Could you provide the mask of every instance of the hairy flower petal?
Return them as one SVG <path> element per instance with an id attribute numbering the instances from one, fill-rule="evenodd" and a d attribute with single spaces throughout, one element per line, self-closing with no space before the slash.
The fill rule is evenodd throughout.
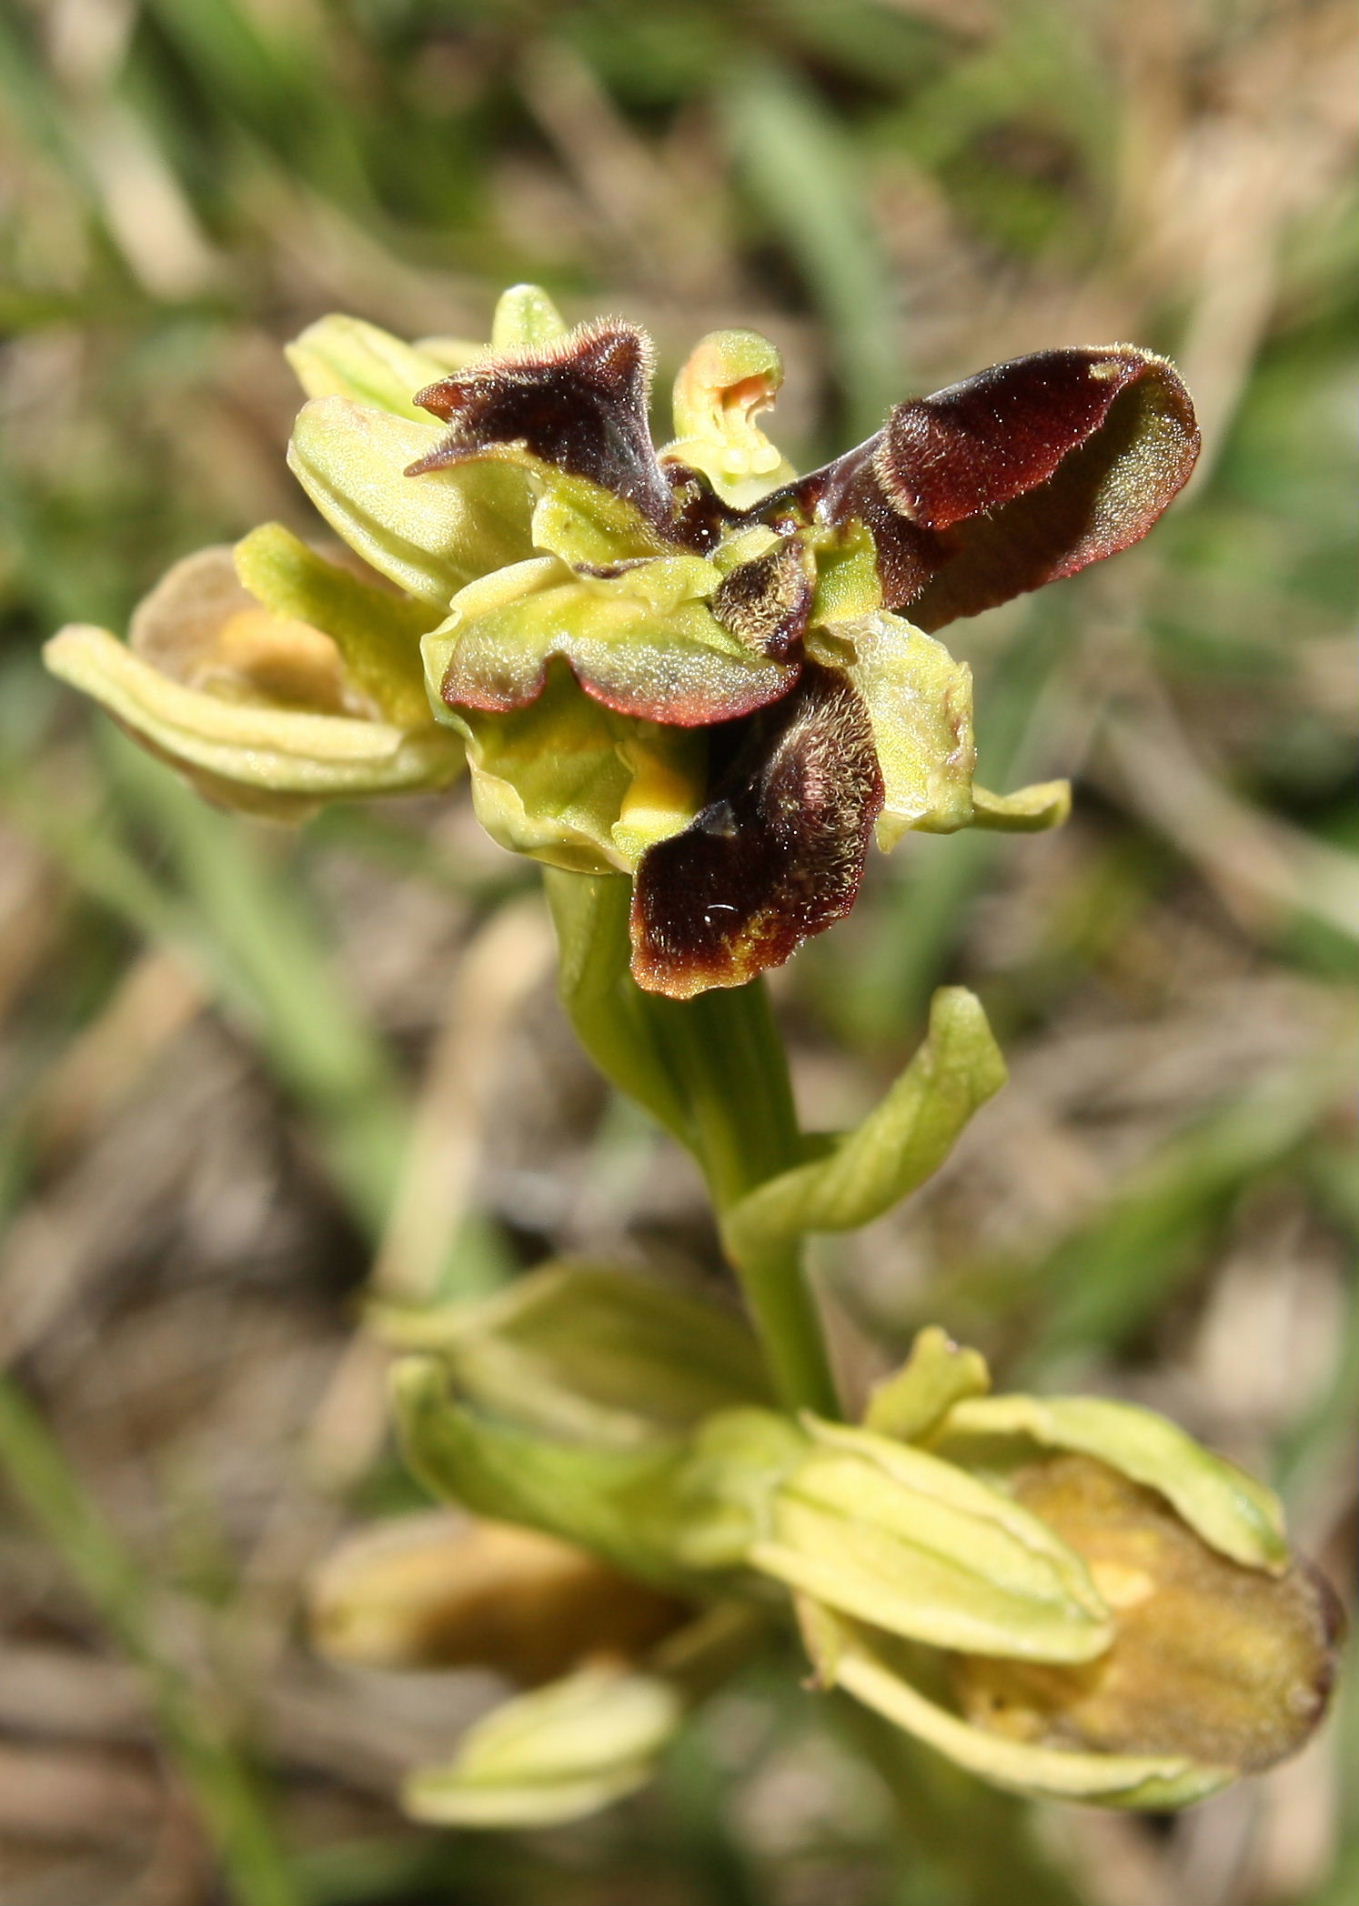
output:
<path id="1" fill-rule="evenodd" d="M 649 849 L 638 867 L 632 915 L 633 973 L 642 987 L 681 999 L 714 986 L 735 986 L 786 960 L 804 940 L 848 914 L 857 895 L 875 820 L 883 802 L 883 787 L 865 704 L 846 678 L 811 662 L 791 695 L 752 722 L 745 744 L 711 800 L 686 829 Z"/>
<path id="2" fill-rule="evenodd" d="M 429 386 L 415 400 L 450 426 L 449 435 L 410 465 L 407 474 L 416 476 L 476 458 L 525 452 L 545 465 L 585 478 L 632 501 L 648 521 L 661 526 L 671 515 L 671 490 L 651 441 L 647 413 L 653 358 L 649 338 L 637 327 L 608 321 L 579 328 L 560 342 L 515 357 L 501 357 Z"/>

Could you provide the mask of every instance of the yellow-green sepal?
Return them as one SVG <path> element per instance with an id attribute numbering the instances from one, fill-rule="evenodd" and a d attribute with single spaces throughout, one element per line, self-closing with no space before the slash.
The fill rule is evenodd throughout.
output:
<path id="1" fill-rule="evenodd" d="M 1290 1564 L 1281 1503 L 1273 1491 L 1226 1460 L 1211 1453 L 1170 1420 L 1154 1412 L 1111 1399 L 1080 1396 L 1045 1398 L 1023 1395 L 1004 1395 L 960 1401 L 941 1422 L 933 1445 L 954 1460 L 986 1461 L 986 1446 L 1017 1438 L 1050 1450 L 1067 1450 L 1090 1456 L 1162 1495 L 1207 1545 L 1246 1567 L 1281 1574 Z"/>
<path id="2" fill-rule="evenodd" d="M 413 402 L 416 393 L 447 374 L 439 360 L 365 320 L 332 313 L 312 323 L 283 351 L 308 398 L 339 396 L 352 398 L 407 419 L 427 419 L 428 414 Z"/>
<path id="3" fill-rule="evenodd" d="M 424 681 L 419 642 L 435 616 L 428 602 L 400 596 L 366 582 L 351 570 L 326 560 L 279 523 L 262 525 L 235 546 L 236 573 L 249 593 L 276 614 L 305 622 L 329 635 L 339 649 L 348 677 L 396 724 L 415 728 L 433 720 Z"/>
<path id="4" fill-rule="evenodd" d="M 804 1418 L 810 1439 L 807 1452 L 774 1491 L 765 1531 L 749 1546 L 747 1563 L 817 1601 L 895 1634 L 940 1648 L 1045 1662 L 1087 1662 L 1107 1649 L 1113 1633 L 1109 1612 L 1080 1558 L 1036 1517 L 996 1490 L 926 1452 L 874 1434 Z"/>
<path id="5" fill-rule="evenodd" d="M 976 1776 L 998 1786 L 1034 1798 L 1074 1801 L 1120 1809 L 1170 1810 L 1187 1806 L 1230 1784 L 1235 1770 L 1201 1764 L 1184 1755 L 1102 1753 L 1038 1745 L 1014 1740 L 974 1725 L 919 1691 L 892 1640 L 813 1604 L 807 1611 L 802 1629 L 822 1686 L 840 1688 Z"/>
<path id="6" fill-rule="evenodd" d="M 289 448 L 289 464 L 305 491 L 338 535 L 380 574 L 411 594 L 446 608 L 458 591 L 475 578 L 531 555 L 529 524 L 533 497 L 528 476 L 510 463 L 482 461 L 407 477 L 407 468 L 432 450 L 446 434 L 438 423 L 422 423 L 340 395 L 312 399 L 298 415 Z"/>
<path id="7" fill-rule="evenodd" d="M 1033 832 L 1044 831 L 1063 825 L 1069 817 L 1071 809 L 1071 787 L 1069 781 L 1059 780 L 1024 787 L 1008 795 L 997 795 L 973 782 L 973 825 L 992 830 L 1012 832 Z"/>
<path id="8" fill-rule="evenodd" d="M 528 706 L 494 714 L 460 707 L 443 715 L 465 738 L 475 811 L 482 826 L 502 846 L 573 873 L 630 872 L 645 844 L 685 827 L 702 801 L 703 739 L 694 732 L 617 715 L 584 693 L 564 662 L 550 664 L 542 693 Z"/>
<path id="9" fill-rule="evenodd" d="M 970 668 L 954 659 L 942 644 L 893 614 L 882 611 L 853 620 L 837 621 L 827 633 L 846 648 L 844 670 L 867 706 L 884 787 L 884 804 L 876 826 L 877 844 L 887 852 L 909 831 L 952 832 L 970 824 L 974 817 L 973 776 L 976 760 Z"/>
<path id="10" fill-rule="evenodd" d="M 873 1387 L 863 1421 L 866 1429 L 905 1442 L 924 1440 L 958 1402 L 985 1395 L 991 1386 L 986 1360 L 974 1349 L 956 1344 L 940 1326 L 927 1326 L 917 1334 L 908 1358 L 901 1367 Z"/>
<path id="11" fill-rule="evenodd" d="M 683 1438 L 658 1438 L 632 1447 L 614 1447 L 547 1437 L 467 1406 L 452 1392 L 447 1366 L 437 1357 L 402 1358 L 393 1371 L 393 1397 L 404 1453 L 415 1475 L 439 1498 L 458 1503 L 480 1515 L 523 1524 L 572 1543 L 659 1587 L 692 1587 L 688 1573 L 677 1565 L 678 1485 L 687 1453 Z"/>
<path id="12" fill-rule="evenodd" d="M 170 678 L 109 632 L 89 625 L 70 625 L 47 643 L 43 659 L 51 672 L 99 702 L 150 749 L 191 778 L 210 800 L 275 820 L 302 820 L 326 801 L 440 788 L 455 779 L 462 767 L 462 751 L 455 738 L 430 723 L 414 731 L 387 722 L 222 698 Z"/>
<path id="13" fill-rule="evenodd" d="M 413 1311 L 380 1306 L 371 1318 L 380 1335 L 403 1349 L 435 1351 L 450 1370 L 456 1389 L 468 1402 L 535 1432 L 623 1448 L 686 1432 L 711 1412 L 745 1402 L 770 1402 L 769 1387 L 756 1339 L 738 1315 L 653 1279 L 589 1262 L 565 1261 L 542 1266 L 491 1297 Z"/>
<path id="14" fill-rule="evenodd" d="M 410 1816 L 427 1824 L 476 1828 L 548 1827 L 585 1817 L 625 1797 L 653 1777 L 659 1757 L 682 1725 L 686 1704 L 680 1692 L 666 1679 L 613 1664 L 592 1664 L 546 1687 L 501 1704 L 469 1730 L 449 1762 L 418 1768 L 403 1785 L 402 1805 Z"/>
<path id="15" fill-rule="evenodd" d="M 568 328 L 550 297 L 541 287 L 531 283 L 520 283 L 506 289 L 498 299 L 493 319 L 490 350 L 495 355 L 542 351 L 568 336 Z"/>

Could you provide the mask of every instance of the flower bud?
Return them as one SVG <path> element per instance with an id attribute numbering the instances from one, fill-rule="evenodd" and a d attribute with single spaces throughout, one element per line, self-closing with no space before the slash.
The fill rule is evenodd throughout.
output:
<path id="1" fill-rule="evenodd" d="M 1079 1556 L 1046 1524 L 1021 1504 L 925 1452 L 866 1431 L 848 1430 L 806 1419 L 811 1444 L 774 1490 L 765 1530 L 749 1545 L 748 1564 L 823 1604 L 889 1632 L 940 1647 L 1044 1661 L 1085 1662 L 1106 1650 L 1111 1634 L 1108 1611 Z"/>
<path id="2" fill-rule="evenodd" d="M 630 1447 L 692 1429 L 712 1413 L 746 1401 L 769 1401 L 769 1389 L 757 1342 L 739 1315 L 644 1276 L 584 1261 L 566 1260 L 540 1266 L 490 1297 L 419 1310 L 379 1307 L 371 1315 L 378 1332 L 393 1346 L 436 1352 L 462 1398 L 517 1426 L 603 1445 Z"/>
<path id="3" fill-rule="evenodd" d="M 496 1708 L 468 1732 L 450 1763 L 420 1769 L 404 1784 L 403 1805 L 412 1818 L 437 1825 L 492 1828 L 549 1826 L 580 1818 L 626 1796 L 653 1778 L 657 1759 L 679 1729 L 686 1709 L 681 1693 L 662 1677 L 599 1664 Z"/>
<path id="4" fill-rule="evenodd" d="M 1114 1616 L 1113 1644 L 1096 1660 L 1078 1669 L 970 1656 L 955 1663 L 959 1699 L 970 1720 L 1018 1741 L 1111 1754 L 1172 1755 L 1239 1773 L 1259 1772 L 1302 1747 L 1323 1714 L 1334 1678 L 1339 1609 L 1326 1584 L 1303 1564 L 1293 1563 L 1278 1575 L 1232 1560 L 1207 1544 L 1161 1496 L 1087 1455 L 1052 1456 L 1020 1471 L 1012 1482 L 1015 1498 L 1080 1553 Z"/>
<path id="5" fill-rule="evenodd" d="M 923 1626 L 887 1621 L 866 1595 L 848 1595 L 833 1563 L 787 1576 L 800 1591 L 804 1632 L 823 1684 L 840 1686 L 984 1778 L 1021 1791 L 1123 1806 L 1179 1806 L 1296 1751 L 1320 1723 L 1334 1678 L 1340 1615 L 1327 1584 L 1288 1550 L 1279 1503 L 1271 1492 L 1152 1412 L 1101 1398 L 986 1396 L 989 1379 L 981 1359 L 926 1330 L 903 1370 L 873 1393 L 869 1419 L 876 1427 L 923 1440 L 933 1460 L 1007 1500 L 1076 1563 L 1104 1615 L 1098 1646 L 1063 1659 L 1003 1637 L 929 1654 L 898 1639 L 929 1640 Z M 972 1565 L 992 1576 L 996 1561 L 974 1543 Z"/>
<path id="6" fill-rule="evenodd" d="M 396 1518 L 348 1538 L 326 1559 L 310 1586 L 310 1624 L 314 1645 L 334 1660 L 365 1668 L 445 1668 L 478 1666 L 495 1670 L 524 1685 L 540 1685 L 596 1655 L 634 1657 L 688 1618 L 687 1607 L 610 1568 L 584 1551 L 529 1529 L 439 1511 Z"/>

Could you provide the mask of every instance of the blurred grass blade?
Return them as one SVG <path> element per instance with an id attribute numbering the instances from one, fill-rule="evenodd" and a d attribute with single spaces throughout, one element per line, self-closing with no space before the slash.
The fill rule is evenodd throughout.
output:
<path id="1" fill-rule="evenodd" d="M 272 866 L 260 843 L 235 821 L 212 810 L 170 773 L 120 737 L 113 737 L 109 748 L 116 784 L 170 850 L 190 901 L 234 976 L 236 996 L 252 1020 L 264 1060 L 283 1086 L 307 1108 L 342 1186 L 367 1224 L 376 1225 L 384 1215 L 396 1179 L 406 1135 L 407 1115 L 389 1055 L 338 979 L 313 918 L 286 865 Z"/>
<path id="2" fill-rule="evenodd" d="M 259 1782 L 202 1690 L 193 1686 L 159 1648 L 155 1626 L 153 1587 L 87 1494 L 35 1410 L 12 1381 L 0 1377 L 0 1468 L 15 1494 L 78 1581 L 115 1641 L 145 1675 L 164 1738 L 191 1792 L 208 1836 L 221 1857 L 232 1899 L 242 1906 L 299 1906 L 302 1896 L 268 1812 Z"/>
<path id="3" fill-rule="evenodd" d="M 839 126 L 809 88 L 777 65 L 753 64 L 739 72 L 727 89 L 724 103 L 729 139 L 750 194 L 797 261 L 820 311 L 846 400 L 849 432 L 865 436 L 880 426 L 889 407 L 907 394 L 900 354 L 897 313 L 886 262 L 869 214 L 867 183 Z"/>

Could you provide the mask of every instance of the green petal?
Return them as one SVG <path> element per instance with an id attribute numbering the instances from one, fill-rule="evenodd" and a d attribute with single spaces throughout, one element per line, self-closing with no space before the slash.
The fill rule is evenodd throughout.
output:
<path id="1" fill-rule="evenodd" d="M 896 616 L 881 612 L 855 621 L 837 621 L 832 634 L 852 646 L 853 659 L 844 666 L 868 708 L 885 790 L 884 806 L 877 824 L 878 845 L 888 851 L 911 829 L 951 833 L 973 820 L 972 779 L 976 756 L 972 722 L 971 669 L 953 660 L 944 646 Z"/>
<path id="2" fill-rule="evenodd" d="M 451 1394 L 446 1366 L 432 1356 L 405 1357 L 393 1371 L 394 1403 L 406 1460 L 431 1493 L 489 1518 L 520 1523 L 576 1545 L 661 1588 L 693 1589 L 692 1576 L 677 1563 L 683 1524 L 679 1487 L 688 1450 L 681 1439 L 666 1439 L 624 1448 L 549 1438 L 465 1407 Z"/>
<path id="3" fill-rule="evenodd" d="M 603 567 L 672 551 L 674 546 L 662 540 L 631 501 L 587 479 L 564 473 L 522 451 L 505 452 L 535 474 L 543 489 L 533 512 L 531 533 L 534 548 L 555 554 L 573 569 L 582 566 Z"/>
<path id="4" fill-rule="evenodd" d="M 827 1684 L 838 1686 L 970 1772 L 998 1786 L 1033 1797 L 1082 1801 L 1111 1807 L 1159 1810 L 1184 1807 L 1224 1787 L 1235 1777 L 1231 1769 L 1201 1765 L 1184 1756 L 1103 1754 L 1029 1745 L 978 1728 L 926 1698 L 890 1662 L 890 1651 L 875 1645 L 856 1623 L 840 1621 L 823 1610 L 817 1625 L 833 1629 L 819 1649 Z"/>
<path id="5" fill-rule="evenodd" d="M 280 524 L 268 524 L 257 529 L 235 547 L 235 569 L 244 587 L 260 602 L 279 615 L 303 621 L 329 635 L 340 651 L 348 676 L 394 722 L 411 728 L 432 720 L 420 654 L 420 638 L 431 625 L 430 605 L 372 586 L 350 571 L 325 560 Z"/>
<path id="6" fill-rule="evenodd" d="M 446 607 L 458 590 L 477 577 L 529 555 L 530 495 L 524 473 L 508 465 L 483 463 L 409 478 L 405 470 L 441 440 L 439 425 L 418 423 L 341 397 L 326 397 L 309 402 L 298 416 L 289 450 L 289 464 L 317 508 L 341 537 L 376 570 L 409 593 Z"/>
<path id="7" fill-rule="evenodd" d="M 541 287 L 530 283 L 520 283 L 507 289 L 498 299 L 492 326 L 491 351 L 496 354 L 514 354 L 540 350 L 555 344 L 567 335 L 568 329 L 552 301 Z"/>
<path id="8" fill-rule="evenodd" d="M 1062 825 L 1069 817 L 1071 806 L 1071 789 L 1069 781 L 1061 780 L 1028 786 L 1006 796 L 996 795 L 972 783 L 973 825 L 1000 831 L 1027 832 L 1042 831 Z"/>
<path id="9" fill-rule="evenodd" d="M 568 1261 L 539 1268 L 491 1298 L 418 1311 L 379 1310 L 374 1321 L 381 1335 L 404 1348 L 438 1350 L 467 1399 L 529 1429 L 624 1446 L 691 1428 L 715 1409 L 771 1400 L 759 1350 L 749 1328 L 735 1315 L 654 1280 L 603 1266 Z"/>
<path id="10" fill-rule="evenodd" d="M 878 615 L 883 606 L 876 551 L 871 536 L 861 523 L 851 522 L 838 528 L 814 530 L 812 536 L 818 578 L 810 617 L 814 625 L 834 625 Z"/>
<path id="11" fill-rule="evenodd" d="M 100 702 L 155 752 L 199 782 L 208 796 L 251 811 L 300 818 L 324 800 L 441 787 L 457 776 L 462 753 L 453 737 L 431 725 L 415 733 L 388 723 L 227 700 L 182 685 L 153 668 L 106 630 L 75 624 L 48 642 L 43 657 L 52 672 Z"/>
<path id="12" fill-rule="evenodd" d="M 419 1769 L 405 1782 L 403 1808 L 415 1819 L 437 1825 L 491 1828 L 551 1826 L 584 1817 L 624 1797 L 651 1779 L 658 1758 L 682 1724 L 686 1705 L 678 1691 L 662 1678 L 601 1664 L 583 1669 L 547 1687 L 502 1704 L 471 1729 L 449 1763 Z"/>
<path id="13" fill-rule="evenodd" d="M 460 593 L 440 634 L 448 657 L 439 692 L 447 705 L 496 713 L 523 708 L 539 699 L 551 658 L 565 659 L 587 694 L 617 713 L 684 727 L 704 726 L 746 715 L 780 697 L 797 679 L 798 667 L 760 657 L 720 626 L 703 599 L 722 581 L 719 572 L 697 555 L 657 556 L 610 577 L 576 577 L 541 560 L 516 566 L 527 588 L 507 597 L 505 575 L 492 576 Z"/>
<path id="14" fill-rule="evenodd" d="M 905 1364 L 873 1387 L 864 1420 L 867 1429 L 907 1443 L 920 1440 L 936 1427 L 956 1403 L 987 1393 L 991 1381 L 985 1360 L 978 1351 L 957 1345 L 939 1326 L 928 1326 L 918 1333 Z"/>
<path id="15" fill-rule="evenodd" d="M 353 398 L 405 418 L 422 420 L 427 414 L 414 403 L 414 393 L 447 374 L 441 362 L 374 325 L 353 317 L 333 314 L 314 322 L 283 350 L 309 399 L 335 395 Z"/>
<path id="16" fill-rule="evenodd" d="M 703 742 L 694 732 L 620 718 L 584 693 L 566 668 L 560 665 L 548 671 L 545 690 L 530 706 L 499 715 L 459 708 L 453 723 L 466 737 L 474 803 L 480 824 L 503 846 L 574 873 L 629 872 L 642 848 L 660 829 L 683 827 L 702 800 Z"/>
<path id="17" fill-rule="evenodd" d="M 971 1115 L 1006 1081 L 1005 1067 L 978 1000 L 962 988 L 943 988 L 933 996 L 928 1037 L 896 1083 L 856 1130 L 837 1139 L 829 1154 L 767 1181 L 743 1200 L 727 1218 L 737 1261 L 772 1242 L 813 1231 L 857 1229 L 878 1217 L 930 1176 L 943 1162 Z"/>
<path id="18" fill-rule="evenodd" d="M 939 1647 L 1026 1660 L 1085 1662 L 1105 1651 L 1113 1635 L 1107 1611 L 1080 1559 L 1036 1517 L 946 1462 L 869 1433 L 810 1422 L 815 1446 L 777 1491 L 770 1536 L 751 1545 L 749 1563 L 817 1600 L 894 1633 Z"/>

